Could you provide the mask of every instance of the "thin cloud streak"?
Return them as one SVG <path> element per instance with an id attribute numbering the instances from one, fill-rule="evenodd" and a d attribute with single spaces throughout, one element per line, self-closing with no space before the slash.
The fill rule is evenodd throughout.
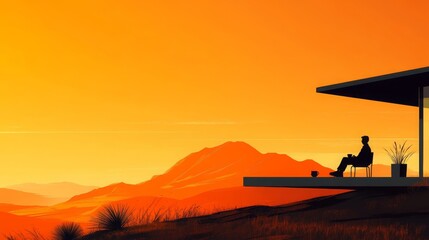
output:
<path id="1" fill-rule="evenodd" d="M 235 122 L 220 122 L 212 121 L 214 122 L 206 121 L 208 122 L 202 121 L 190 121 L 188 122 L 178 122 L 173 124 L 176 125 L 236 125 L 239 123 Z"/>
<path id="2" fill-rule="evenodd" d="M 0 131 L 0 134 L 51 134 L 136 134 L 155 133 L 180 133 L 177 131 Z"/>
<path id="3" fill-rule="evenodd" d="M 171 126 L 178 125 L 235 125 L 256 124 L 266 124 L 270 122 L 266 121 L 259 120 L 251 121 L 240 122 L 232 121 L 227 121 L 229 120 L 221 121 L 223 120 L 218 121 L 214 120 L 215 121 L 152 121 L 132 122 L 125 122 L 125 124 L 132 125 L 167 125 Z"/>
<path id="4" fill-rule="evenodd" d="M 232 121 L 187 121 L 177 122 L 157 121 L 150 121 L 148 122 L 129 122 L 126 124 L 135 125 L 236 125 L 240 124 L 240 123 Z"/>

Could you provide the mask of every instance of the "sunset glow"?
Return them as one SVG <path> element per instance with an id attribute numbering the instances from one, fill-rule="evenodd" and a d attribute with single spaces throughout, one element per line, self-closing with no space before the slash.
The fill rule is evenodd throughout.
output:
<path id="1" fill-rule="evenodd" d="M 117 182 L 140 183 L 162 173 L 190 153 L 228 141 L 245 141 L 262 152 L 285 153 L 298 160 L 312 159 L 334 169 L 343 155 L 349 153 L 357 154 L 361 147 L 360 136 L 369 134 L 377 163 L 391 164 L 384 150 L 394 141 L 407 141 L 418 151 L 418 108 L 319 94 L 314 90 L 320 86 L 421 67 L 429 65 L 428 1 L 142 1 L 83 1 L 5 1 L 0 4 L 0 148 L 1 169 L 0 186 L 29 182 L 43 183 L 65 181 L 101 186 Z M 417 154 L 409 162 L 411 169 L 417 169 Z"/>

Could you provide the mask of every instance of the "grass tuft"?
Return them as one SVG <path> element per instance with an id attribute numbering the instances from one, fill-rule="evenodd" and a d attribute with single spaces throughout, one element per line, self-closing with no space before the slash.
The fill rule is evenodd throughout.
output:
<path id="1" fill-rule="evenodd" d="M 399 144 L 395 141 L 393 145 L 390 149 L 385 149 L 385 150 L 391 159 L 394 164 L 405 164 L 408 159 L 415 153 L 413 152 L 408 152 L 412 145 L 411 145 L 407 147 L 405 146 L 407 141 L 406 141 L 402 144 L 399 143 Z"/>
<path id="2" fill-rule="evenodd" d="M 115 204 L 113 205 L 109 205 L 105 206 L 99 211 L 94 220 L 97 228 L 100 230 L 119 230 L 124 228 L 128 226 L 132 219 L 132 213 L 127 205 L 119 204 Z"/>
<path id="3" fill-rule="evenodd" d="M 56 227 L 54 231 L 54 239 L 57 240 L 74 240 L 82 236 L 83 235 L 83 231 L 80 225 L 76 223 L 72 222 L 66 222 L 68 223 L 64 223 Z"/>

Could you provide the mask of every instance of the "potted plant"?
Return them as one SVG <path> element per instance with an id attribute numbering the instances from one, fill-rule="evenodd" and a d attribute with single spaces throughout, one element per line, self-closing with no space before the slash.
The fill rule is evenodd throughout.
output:
<path id="1" fill-rule="evenodd" d="M 415 153 L 413 152 L 409 152 L 409 148 L 410 149 L 412 145 L 406 147 L 406 141 L 402 144 L 398 144 L 397 145 L 396 140 L 393 145 L 390 149 L 385 149 L 385 150 L 391 159 L 393 163 L 391 165 L 391 176 L 394 177 L 406 177 L 407 167 L 406 161 Z"/>

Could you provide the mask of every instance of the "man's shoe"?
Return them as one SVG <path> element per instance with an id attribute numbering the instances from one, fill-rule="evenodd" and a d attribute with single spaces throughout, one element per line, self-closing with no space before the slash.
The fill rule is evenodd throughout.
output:
<path id="1" fill-rule="evenodd" d="M 336 177 L 343 177 L 343 172 L 337 171 L 333 172 L 331 172 L 330 175 Z"/>

